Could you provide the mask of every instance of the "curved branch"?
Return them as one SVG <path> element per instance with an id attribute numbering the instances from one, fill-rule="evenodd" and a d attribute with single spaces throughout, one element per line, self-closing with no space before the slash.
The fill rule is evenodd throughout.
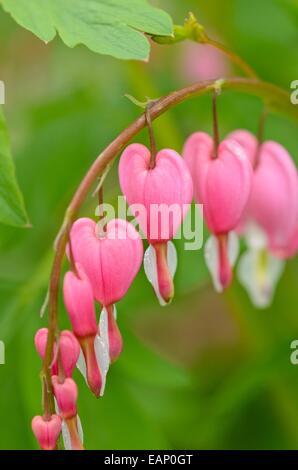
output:
<path id="1" fill-rule="evenodd" d="M 47 389 L 46 399 L 48 412 L 54 413 L 54 403 L 52 391 L 50 370 L 52 360 L 53 346 L 58 327 L 58 300 L 61 269 L 67 243 L 70 228 L 91 188 L 99 176 L 105 174 L 109 166 L 129 141 L 141 131 L 146 125 L 146 116 L 142 114 L 113 140 L 97 158 L 87 172 L 75 193 L 66 212 L 63 224 L 58 235 L 56 243 L 56 250 L 51 273 L 49 292 L 49 320 L 48 337 L 45 358 L 43 364 L 42 377 L 45 381 Z M 289 115 L 298 121 L 298 107 L 292 106 L 287 92 L 272 84 L 255 79 L 237 78 L 201 82 L 179 90 L 157 100 L 150 108 L 150 118 L 154 120 L 171 108 L 193 97 L 203 95 L 215 90 L 236 90 L 248 93 L 266 100 L 272 110 L 278 111 Z"/>

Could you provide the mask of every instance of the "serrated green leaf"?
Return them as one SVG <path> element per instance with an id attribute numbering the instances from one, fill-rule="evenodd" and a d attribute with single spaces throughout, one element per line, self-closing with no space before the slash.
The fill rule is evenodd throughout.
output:
<path id="1" fill-rule="evenodd" d="M 67 46 L 73 47 L 79 44 L 83 44 L 93 51 L 98 53 L 110 55 L 122 59 L 132 59 L 145 60 L 149 57 L 150 45 L 144 33 L 159 35 L 171 35 L 173 26 L 171 18 L 167 13 L 148 4 L 147 0 L 17 0 L 0 0 L 3 7 L 20 25 L 29 30 L 45 42 L 51 41 L 55 37 L 57 32 Z"/>
<path id="2" fill-rule="evenodd" d="M 28 219 L 24 205 L 24 201 L 17 182 L 14 165 L 11 154 L 7 129 L 5 119 L 0 106 L 0 223 L 16 226 L 24 226 L 28 225 Z"/>

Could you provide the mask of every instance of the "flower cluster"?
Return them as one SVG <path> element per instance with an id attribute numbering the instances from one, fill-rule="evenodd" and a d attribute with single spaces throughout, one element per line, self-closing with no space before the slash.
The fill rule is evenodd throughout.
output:
<path id="1" fill-rule="evenodd" d="M 185 144 L 183 153 L 192 175 L 196 200 L 204 205 L 204 218 L 209 230 L 212 234 L 205 245 L 205 259 L 212 276 L 216 290 L 221 291 L 229 285 L 232 279 L 232 268 L 237 259 L 239 250 L 238 235 L 244 236 L 248 250 L 242 254 L 238 266 L 238 278 L 249 294 L 256 307 L 267 307 L 272 300 L 276 284 L 282 273 L 285 260 L 295 255 L 298 249 L 298 179 L 297 170 L 290 155 L 282 145 L 273 141 L 259 143 L 255 136 L 245 130 L 235 130 L 219 145 L 216 156 L 213 141 L 209 135 L 201 132 L 191 135 Z"/>
<path id="2" fill-rule="evenodd" d="M 116 303 L 125 296 L 140 268 L 144 256 L 144 269 L 161 305 L 169 304 L 174 295 L 174 276 L 177 265 L 177 254 L 172 240 L 188 211 L 193 198 L 203 206 L 203 214 L 210 236 L 205 245 L 205 258 L 217 291 L 222 291 L 232 283 L 233 267 L 239 254 L 239 234 L 246 240 L 247 250 L 241 257 L 238 268 L 240 282 L 246 287 L 254 303 L 262 308 L 271 302 L 276 283 L 281 274 L 285 259 L 295 254 L 298 248 L 298 184 L 297 171 L 288 152 L 276 142 L 259 143 L 253 135 L 243 130 L 236 130 L 218 145 L 207 133 L 196 132 L 187 139 L 183 151 L 183 158 L 172 149 L 163 149 L 154 156 L 145 146 L 138 144 L 129 145 L 120 157 L 119 172 L 120 185 L 132 212 L 149 245 L 144 254 L 142 240 L 134 225 L 122 219 L 112 219 L 107 224 L 87 218 L 80 218 L 72 225 L 66 252 L 72 269 L 65 273 L 63 288 L 64 301 L 73 332 L 65 330 L 56 335 L 51 366 L 52 384 L 57 414 L 34 417 L 32 427 L 42 449 L 54 449 L 61 430 L 66 449 L 83 449 L 83 439 L 80 421 L 77 412 L 78 391 L 72 375 L 76 365 L 84 376 L 87 384 L 96 397 L 103 396 L 109 365 L 118 359 L 123 347 L 122 337 L 117 322 Z M 46 355 L 48 330 L 44 328 L 37 332 L 35 339 L 36 350 L 43 359 Z M 168 210 L 153 218 L 151 209 L 153 205 L 175 208 L 174 213 Z M 96 303 L 100 305 L 101 312 L 97 319 Z"/>

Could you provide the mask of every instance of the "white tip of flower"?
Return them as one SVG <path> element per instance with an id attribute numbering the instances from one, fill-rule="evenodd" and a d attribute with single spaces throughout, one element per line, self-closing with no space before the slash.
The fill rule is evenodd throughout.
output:
<path id="1" fill-rule="evenodd" d="M 101 373 L 102 383 L 100 394 L 100 396 L 103 396 L 105 388 L 106 382 L 106 378 L 109 368 L 110 364 L 109 349 L 108 322 L 108 316 L 107 312 L 105 308 L 103 308 L 100 315 L 99 327 L 100 335 L 99 334 L 96 336 L 94 345 L 98 366 Z M 114 315 L 116 319 L 116 309 L 114 306 Z"/>
<path id="2" fill-rule="evenodd" d="M 72 450 L 70 434 L 67 426 L 64 420 L 62 420 L 62 437 L 65 450 Z"/>
<path id="3" fill-rule="evenodd" d="M 258 308 L 267 308 L 271 304 L 277 284 L 283 272 L 285 263 L 284 261 L 272 256 L 269 252 L 262 250 L 250 249 L 243 254 L 239 262 L 237 273 L 239 281 L 247 291 L 254 306 Z"/>
<path id="4" fill-rule="evenodd" d="M 63 443 L 65 450 L 73 450 L 71 442 L 71 439 L 68 427 L 65 421 L 63 419 L 62 421 L 62 435 Z M 79 436 L 82 443 L 83 445 L 84 440 L 83 431 L 81 421 L 79 416 L 77 415 L 76 420 L 77 418 L 77 427 Z"/>
<path id="5" fill-rule="evenodd" d="M 80 372 L 83 376 L 85 380 L 87 385 L 88 385 L 87 378 L 86 364 L 84 356 L 82 350 L 80 350 L 80 353 L 76 366 Z"/>
<path id="6" fill-rule="evenodd" d="M 145 251 L 144 258 L 144 269 L 146 276 L 153 287 L 157 298 L 161 306 L 167 305 L 163 298 L 161 296 L 159 291 L 157 270 L 156 255 L 155 250 L 151 244 Z M 177 268 L 178 257 L 177 259 L 177 253 L 174 243 L 168 240 L 167 245 L 167 261 L 170 273 L 173 279 Z"/>
<path id="7" fill-rule="evenodd" d="M 84 441 L 84 436 L 81 420 L 78 414 L 77 417 L 77 424 L 78 432 L 80 439 L 83 445 Z"/>
<path id="8" fill-rule="evenodd" d="M 211 275 L 214 287 L 217 292 L 222 292 L 223 288 L 220 282 L 219 277 L 219 246 L 217 238 L 215 236 L 211 235 L 205 244 L 204 249 L 204 255 L 206 264 Z M 238 237 L 235 232 L 229 232 L 227 242 L 228 259 L 231 267 L 233 267 L 237 259 L 239 252 L 239 241 Z"/>

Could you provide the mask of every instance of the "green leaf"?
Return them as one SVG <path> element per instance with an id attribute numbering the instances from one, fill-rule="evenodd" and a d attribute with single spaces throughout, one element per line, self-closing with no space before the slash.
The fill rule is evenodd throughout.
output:
<path id="1" fill-rule="evenodd" d="M 57 32 L 67 46 L 73 47 L 79 44 L 83 44 L 93 51 L 98 53 L 110 55 L 122 59 L 130 59 L 147 60 L 150 52 L 150 45 L 144 33 L 165 36 L 172 34 L 173 27 L 171 18 L 167 13 L 148 4 L 147 0 L 4 0 L 0 0 L 3 7 L 20 25 L 29 30 L 45 42 L 53 40 Z"/>
<path id="2" fill-rule="evenodd" d="M 17 182 L 14 165 L 11 154 L 7 129 L 5 119 L 1 107 L 0 108 L 0 223 L 16 226 L 24 226 L 28 225 L 28 219 L 24 205 L 24 201 Z"/>

